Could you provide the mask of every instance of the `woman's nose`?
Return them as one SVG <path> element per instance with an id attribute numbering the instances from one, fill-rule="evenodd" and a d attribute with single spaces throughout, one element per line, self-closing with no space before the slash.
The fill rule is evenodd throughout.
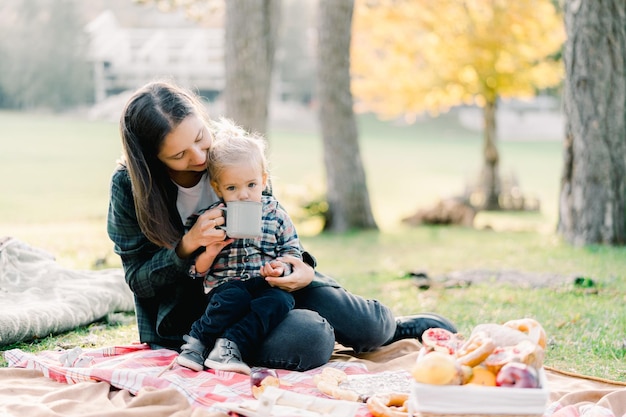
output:
<path id="1" fill-rule="evenodd" d="M 193 150 L 194 150 L 193 155 L 193 160 L 194 164 L 192 165 L 197 165 L 202 164 L 206 161 L 207 151 L 203 149 L 200 147 L 194 147 Z"/>

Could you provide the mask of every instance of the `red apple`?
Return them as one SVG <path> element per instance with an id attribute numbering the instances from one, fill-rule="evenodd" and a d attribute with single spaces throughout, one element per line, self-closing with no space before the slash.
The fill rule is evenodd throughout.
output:
<path id="1" fill-rule="evenodd" d="M 260 367 L 255 367 L 251 369 L 250 380 L 251 389 L 252 393 L 255 398 L 259 398 L 265 389 L 266 386 L 273 386 L 278 387 L 280 384 L 280 382 L 276 371 L 272 369 Z"/>
<path id="2" fill-rule="evenodd" d="M 525 388 L 539 388 L 539 380 L 535 368 L 526 364 L 518 362 L 511 362 L 504 365 L 500 370 L 496 376 L 496 385 L 502 387 Z"/>

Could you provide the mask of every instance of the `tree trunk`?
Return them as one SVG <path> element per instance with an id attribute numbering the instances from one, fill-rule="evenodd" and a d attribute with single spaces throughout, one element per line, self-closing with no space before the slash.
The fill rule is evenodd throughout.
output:
<path id="1" fill-rule="evenodd" d="M 484 164 L 482 172 L 482 183 L 484 200 L 481 208 L 485 210 L 497 210 L 501 208 L 499 201 L 500 189 L 499 166 L 499 156 L 496 141 L 496 98 L 487 101 L 483 110 L 484 122 L 484 137 L 483 150 Z"/>
<path id="2" fill-rule="evenodd" d="M 564 53 L 566 76 L 564 87 L 564 98 L 566 121 L 564 152 L 564 165 L 561 182 L 558 231 L 572 245 L 603 244 L 626 244 L 626 2 L 622 0 L 598 0 L 590 1 L 568 0 L 565 4 L 565 21 L 567 37 Z"/>
<path id="3" fill-rule="evenodd" d="M 225 87 L 224 92 L 225 114 L 247 130 L 266 135 L 269 110 L 269 99 L 278 22 L 280 17 L 280 0 L 226 0 L 225 27 Z"/>
<path id="4" fill-rule="evenodd" d="M 318 81 L 319 115 L 324 148 L 324 160 L 326 169 L 328 210 L 324 230 L 338 232 L 354 229 L 377 228 L 371 210 L 364 169 L 361 160 L 355 116 L 353 110 L 353 100 L 350 88 L 350 58 L 351 25 L 354 4 L 352 0 L 319 0 L 318 55 L 317 61 Z"/>

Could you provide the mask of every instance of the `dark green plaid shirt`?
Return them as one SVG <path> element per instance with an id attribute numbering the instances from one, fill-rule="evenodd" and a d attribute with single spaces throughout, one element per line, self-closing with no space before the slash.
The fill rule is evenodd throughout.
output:
<path id="1" fill-rule="evenodd" d="M 191 279 L 188 273 L 194 258 L 184 259 L 179 258 L 173 249 L 160 247 L 149 241 L 140 229 L 135 210 L 130 179 L 127 169 L 123 166 L 119 166 L 112 175 L 107 223 L 108 234 L 114 245 L 114 250 L 121 258 L 126 281 L 134 294 L 138 329 L 141 342 L 177 349 L 182 345 L 182 336 L 188 332 L 193 322 L 204 313 L 207 299 L 202 287 L 202 279 Z M 177 187 L 172 183 L 168 189 L 171 205 L 170 210 L 177 222 L 182 234 L 184 228 L 176 207 Z M 322 285 L 339 286 L 333 279 L 316 272 L 315 280 L 309 285 L 317 286 Z M 302 258 L 311 265 L 315 267 L 315 260 L 305 251 Z"/>

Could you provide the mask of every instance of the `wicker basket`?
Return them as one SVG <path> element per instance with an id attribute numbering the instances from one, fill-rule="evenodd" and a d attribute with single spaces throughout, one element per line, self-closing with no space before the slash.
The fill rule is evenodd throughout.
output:
<path id="1" fill-rule="evenodd" d="M 439 386 L 416 383 L 412 384 L 408 410 L 416 417 L 541 417 L 546 409 L 549 395 L 545 373 L 541 368 L 539 375 L 541 388 L 534 389 L 526 388 L 511 388 L 472 386 Z"/>

